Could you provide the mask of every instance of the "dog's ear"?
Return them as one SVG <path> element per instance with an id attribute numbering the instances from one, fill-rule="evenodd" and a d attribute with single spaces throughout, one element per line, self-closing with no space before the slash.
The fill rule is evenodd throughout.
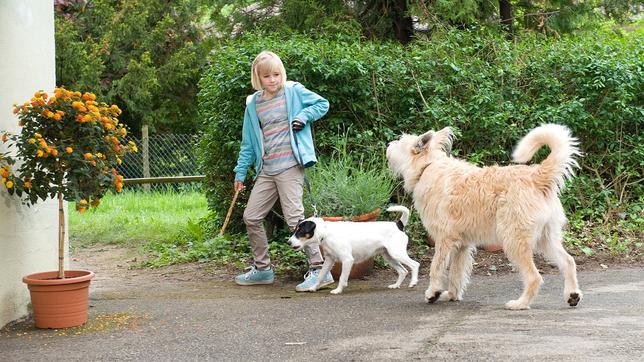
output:
<path id="1" fill-rule="evenodd" d="M 433 131 L 429 131 L 424 134 L 418 137 L 418 139 L 412 150 L 415 154 L 418 154 L 422 152 L 424 148 L 428 145 L 432 138 L 434 133 Z"/>
<path id="2" fill-rule="evenodd" d="M 303 221 L 297 228 L 294 235 L 298 238 L 301 239 L 310 239 L 314 235 L 316 227 L 316 223 L 312 221 Z"/>
<path id="3" fill-rule="evenodd" d="M 450 127 L 446 127 L 441 130 L 435 133 L 435 135 L 432 140 L 432 149 L 442 149 L 446 154 L 450 154 L 454 137 L 454 133 Z"/>

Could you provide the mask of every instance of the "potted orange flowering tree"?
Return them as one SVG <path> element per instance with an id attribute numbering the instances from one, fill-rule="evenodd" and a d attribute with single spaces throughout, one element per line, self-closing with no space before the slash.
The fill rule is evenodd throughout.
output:
<path id="1" fill-rule="evenodd" d="M 128 131 L 118 120 L 121 110 L 116 106 L 97 101 L 95 94 L 70 91 L 63 88 L 56 88 L 52 96 L 42 91 L 36 92 L 31 100 L 21 105 L 14 105 L 13 113 L 17 115 L 21 132 L 17 134 L 1 131 L 0 135 L 7 151 L 0 154 L 0 174 L 3 188 L 10 194 L 20 197 L 25 204 L 29 206 L 50 198 L 57 198 L 59 207 L 58 258 L 59 270 L 33 274 L 22 278 L 30 289 L 36 326 L 42 328 L 59 328 L 80 325 L 87 321 L 87 304 L 89 283 L 94 274 L 90 271 L 64 269 L 65 212 L 62 201 L 75 201 L 76 209 L 81 213 L 90 208 L 98 206 L 102 197 L 112 187 L 119 193 L 123 186 L 123 178 L 114 168 L 127 152 L 137 152 L 136 144 L 124 141 Z M 85 301 L 66 301 L 65 292 Z"/>

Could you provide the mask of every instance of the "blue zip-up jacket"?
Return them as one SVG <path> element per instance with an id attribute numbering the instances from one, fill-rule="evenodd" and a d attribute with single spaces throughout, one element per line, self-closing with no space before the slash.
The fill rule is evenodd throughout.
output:
<path id="1" fill-rule="evenodd" d="M 297 161 L 304 167 L 313 166 L 317 161 L 314 148 L 311 124 L 325 115 L 329 108 L 329 102 L 317 94 L 307 89 L 301 84 L 297 82 L 287 81 L 284 87 L 290 134 L 291 146 Z M 261 172 L 263 162 L 262 158 L 264 154 L 263 139 L 260 123 L 256 110 L 256 97 L 262 94 L 260 90 L 252 95 L 248 96 L 243 125 L 241 145 L 237 164 L 234 169 L 236 181 L 244 181 L 249 167 L 253 164 L 257 175 Z M 296 118 L 306 125 L 299 132 L 293 132 L 292 123 Z"/>

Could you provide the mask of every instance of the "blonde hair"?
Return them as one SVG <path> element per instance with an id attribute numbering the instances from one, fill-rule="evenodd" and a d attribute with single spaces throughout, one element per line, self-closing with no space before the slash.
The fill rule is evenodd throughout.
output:
<path id="1" fill-rule="evenodd" d="M 272 52 L 268 51 L 263 51 L 258 54 L 252 64 L 251 71 L 251 82 L 254 89 L 259 91 L 263 89 L 260 79 L 260 71 L 267 69 L 270 71 L 278 70 L 282 77 L 282 83 L 279 87 L 283 87 L 286 81 L 286 71 L 284 66 L 279 56 Z"/>

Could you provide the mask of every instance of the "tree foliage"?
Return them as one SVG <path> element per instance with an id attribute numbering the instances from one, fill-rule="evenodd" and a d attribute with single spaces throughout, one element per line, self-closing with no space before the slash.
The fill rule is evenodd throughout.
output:
<path id="1" fill-rule="evenodd" d="M 196 125 L 195 97 L 197 90 L 196 85 L 208 51 L 210 47 L 199 25 L 200 14 L 197 0 L 168 1 L 164 0 L 87 0 L 63 1 L 58 0 L 56 4 L 56 76 L 58 85 L 95 92 L 120 105 L 124 112 L 122 120 L 137 131 L 143 123 L 159 128 L 171 128 L 181 131 L 193 130 Z"/>
<path id="2" fill-rule="evenodd" d="M 215 26 L 222 37 L 242 35 L 250 31 L 277 32 L 289 31 L 307 34 L 314 37 L 339 34 L 370 39 L 394 39 L 406 45 L 414 35 L 430 34 L 439 29 L 454 27 L 462 29 L 474 27 L 488 27 L 497 28 L 503 23 L 508 32 L 528 30 L 557 35 L 596 25 L 598 19 L 609 18 L 625 21 L 632 15 L 639 12 L 644 0 L 594 0 L 586 1 L 564 0 L 375 0 L 366 1 L 325 0 L 262 0 L 258 1 L 240 0 L 202 0 L 209 6 Z"/>

